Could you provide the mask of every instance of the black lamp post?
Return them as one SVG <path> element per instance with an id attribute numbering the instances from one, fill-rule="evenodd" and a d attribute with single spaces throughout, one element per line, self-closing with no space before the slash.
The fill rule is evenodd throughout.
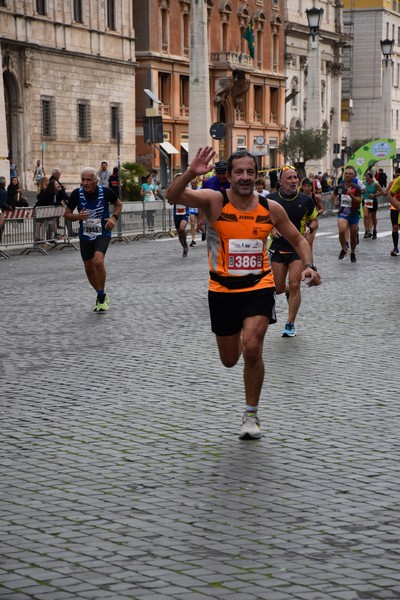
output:
<path id="1" fill-rule="evenodd" d="M 384 58 L 383 59 L 385 63 L 387 63 L 391 62 L 391 58 L 394 42 L 394 40 L 391 40 L 387 38 L 388 39 L 382 40 L 380 41 L 381 49 Z"/>
<path id="2" fill-rule="evenodd" d="M 309 26 L 313 41 L 318 33 L 321 25 L 323 13 L 324 13 L 324 8 L 319 8 L 313 7 L 306 10 L 306 14 Z"/>

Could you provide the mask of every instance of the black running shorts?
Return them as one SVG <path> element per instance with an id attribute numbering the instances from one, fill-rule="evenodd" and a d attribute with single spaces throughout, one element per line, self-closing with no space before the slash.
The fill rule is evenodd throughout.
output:
<path id="1" fill-rule="evenodd" d="M 230 293 L 209 291 L 208 296 L 211 321 L 211 328 L 214 334 L 220 336 L 227 336 L 237 334 L 243 327 L 243 322 L 245 318 L 260 315 L 268 317 L 270 325 L 276 322 L 275 303 L 275 288 L 263 288 L 265 289 L 244 292 Z"/>
<path id="2" fill-rule="evenodd" d="M 80 250 L 83 261 L 87 261 L 92 259 L 97 250 L 105 255 L 109 244 L 111 239 L 111 237 L 101 235 L 95 238 L 94 240 L 80 239 Z"/>

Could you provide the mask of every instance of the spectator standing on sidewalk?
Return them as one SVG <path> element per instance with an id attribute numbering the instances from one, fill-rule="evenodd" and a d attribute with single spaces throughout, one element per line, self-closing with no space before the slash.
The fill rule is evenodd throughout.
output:
<path id="1" fill-rule="evenodd" d="M 65 211 L 65 218 L 71 221 L 79 221 L 80 250 L 88 280 L 97 293 L 96 302 L 94 308 L 94 312 L 104 312 L 108 310 L 110 301 L 105 291 L 106 273 L 104 261 L 106 252 L 111 239 L 111 233 L 115 226 L 122 209 L 122 203 L 115 195 L 113 191 L 98 184 L 98 177 L 94 168 L 88 167 L 81 172 L 81 186 L 72 192 Z M 109 210 L 109 203 L 114 204 L 114 211 L 111 217 Z M 77 209 L 79 213 L 73 213 Z"/>
<path id="2" fill-rule="evenodd" d="M 10 180 L 14 177 L 18 177 L 18 171 L 17 166 L 14 162 L 13 158 L 9 156 L 10 179 Z"/>
<path id="3" fill-rule="evenodd" d="M 39 189 L 39 186 L 40 180 L 44 175 L 45 177 L 45 172 L 44 168 L 41 164 L 41 161 L 38 159 L 35 166 L 33 175 L 33 179 L 37 185 L 37 189 Z"/>
<path id="4" fill-rule="evenodd" d="M 112 173 L 109 178 L 109 183 L 108 187 L 113 190 L 113 191 L 118 198 L 120 198 L 120 185 L 119 172 L 118 167 L 114 167 Z"/>
<path id="5" fill-rule="evenodd" d="M 3 229 L 4 225 L 5 215 L 4 216 L 5 211 L 9 210 L 9 206 L 7 201 L 6 180 L 4 176 L 0 176 L 0 244 L 2 240 Z"/>
<path id="6" fill-rule="evenodd" d="M 109 177 L 111 176 L 111 172 L 108 169 L 108 164 L 105 160 L 101 162 L 100 170 L 98 171 L 99 185 L 100 185 L 104 187 L 109 187 Z"/>
<path id="7" fill-rule="evenodd" d="M 309 285 L 320 285 L 320 276 L 312 267 L 312 253 L 309 245 L 290 222 L 284 210 L 276 202 L 261 198 L 254 190 L 257 168 L 256 158 L 245 149 L 232 154 L 228 161 L 227 168 L 228 179 L 231 185 L 229 190 L 218 191 L 211 189 L 192 190 L 189 185 L 194 178 L 209 172 L 209 163 L 216 151 L 207 146 L 199 149 L 187 170 L 180 177 L 176 177 L 167 190 L 166 195 L 170 204 L 179 203 L 185 206 L 201 208 L 204 212 L 209 228 L 207 237 L 210 273 L 209 288 L 209 302 L 212 330 L 215 334 L 221 362 L 228 368 L 235 366 L 242 355 L 244 362 L 245 408 L 240 435 L 240 439 L 257 439 L 261 438 L 260 423 L 257 412 L 264 377 L 263 344 L 268 325 L 275 322 L 275 288 L 266 248 L 266 240 L 273 227 L 277 227 L 288 239 L 305 264 L 301 279 L 310 278 Z"/>
<path id="8" fill-rule="evenodd" d="M 143 200 L 146 214 L 147 225 L 150 231 L 154 231 L 155 217 L 155 210 L 150 210 L 146 203 L 155 202 L 155 196 L 158 195 L 158 190 L 157 186 L 153 182 L 153 178 L 151 173 L 147 175 L 141 186 L 140 193 Z"/>
<path id="9" fill-rule="evenodd" d="M 384 171 L 383 168 L 379 168 L 377 173 L 376 174 L 376 179 L 382 188 L 385 189 L 387 186 L 387 175 Z"/>

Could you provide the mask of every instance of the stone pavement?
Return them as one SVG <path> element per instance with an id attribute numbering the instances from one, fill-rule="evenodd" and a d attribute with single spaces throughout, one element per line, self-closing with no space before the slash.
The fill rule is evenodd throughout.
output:
<path id="1" fill-rule="evenodd" d="M 108 289 L 112 303 L 107 315 L 91 312 L 94 295 L 87 284 L 78 252 L 72 249 L 51 252 L 49 256 L 33 254 L 0 262 L 2 312 L 0 402 L 2 426 L 0 436 L 0 600 L 128 600 L 250 600 L 400 599 L 400 477 L 398 333 L 400 258 L 390 258 L 391 243 L 388 209 L 379 211 L 380 229 L 388 233 L 376 241 L 360 239 L 357 264 L 337 260 L 336 218 L 322 219 L 314 254 L 324 280 L 319 289 L 304 289 L 296 339 L 279 337 L 286 315 L 286 299 L 278 297 L 279 324 L 270 327 L 265 345 L 266 377 L 260 412 L 263 436 L 259 442 L 240 442 L 238 436 L 243 408 L 242 366 L 229 370 L 220 365 L 209 323 L 206 292 L 207 272 L 205 245 L 200 242 L 183 261 L 177 240 L 139 241 L 130 245 L 114 244 L 107 255 Z"/>

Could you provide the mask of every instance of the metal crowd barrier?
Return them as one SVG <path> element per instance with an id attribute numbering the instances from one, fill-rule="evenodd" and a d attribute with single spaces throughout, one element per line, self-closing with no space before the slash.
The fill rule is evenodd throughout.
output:
<path id="1" fill-rule="evenodd" d="M 5 211 L 4 216 L 4 225 L 0 237 L 0 256 L 4 258 L 9 258 L 6 248 L 21 248 L 21 254 L 26 254 L 32 251 L 36 251 L 47 256 L 48 251 L 56 247 L 61 249 L 65 247 L 74 247 L 77 251 L 77 247 L 72 243 L 70 238 L 75 235 L 64 218 L 64 207 L 60 206 L 55 207 L 19 208 L 12 211 Z"/>
<path id="2" fill-rule="evenodd" d="M 124 203 L 122 212 L 117 222 L 117 226 L 113 231 L 111 242 L 123 241 L 126 243 L 142 238 L 155 239 L 169 235 L 173 236 L 174 225 L 173 216 L 173 208 L 165 201 L 155 201 L 151 202 L 140 202 Z"/>
<path id="3" fill-rule="evenodd" d="M 54 248 L 62 249 L 66 247 L 72 247 L 78 251 L 77 245 L 79 225 L 78 221 L 69 221 L 64 218 L 64 206 L 51 207 L 23 208 L 5 212 L 4 226 L 0 236 L 0 257 L 9 258 L 7 248 L 15 248 L 20 249 L 23 255 L 33 251 L 46 255 Z M 123 211 L 112 234 L 112 242 L 122 241 L 126 243 L 142 238 L 154 239 L 169 235 L 173 236 L 174 224 L 172 207 L 165 201 L 124 203 Z"/>
<path id="4" fill-rule="evenodd" d="M 331 216 L 329 215 L 337 214 L 338 210 L 335 206 L 333 199 L 333 192 L 326 192 L 321 194 L 321 199 L 324 210 L 324 213 L 320 216 Z M 389 206 L 389 203 L 386 195 L 382 195 L 377 197 L 378 203 L 378 208 L 381 208 Z"/>

